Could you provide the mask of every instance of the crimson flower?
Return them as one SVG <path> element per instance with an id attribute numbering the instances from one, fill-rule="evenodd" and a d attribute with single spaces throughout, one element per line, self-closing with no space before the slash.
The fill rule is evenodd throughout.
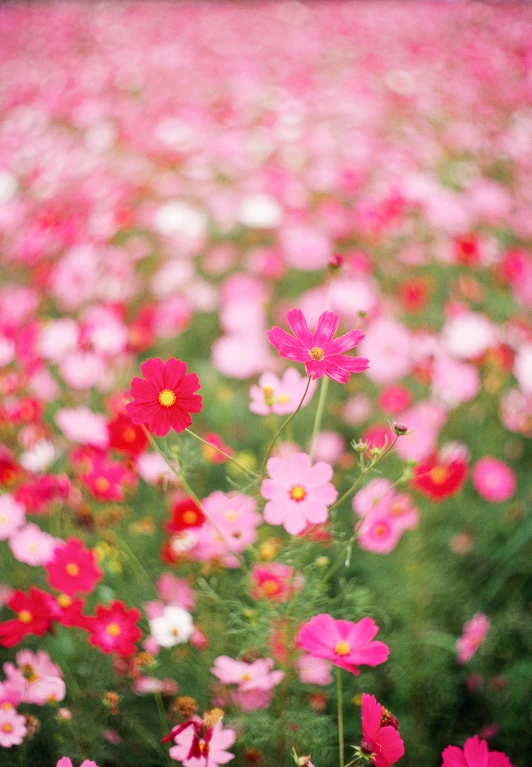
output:
<path id="1" fill-rule="evenodd" d="M 204 513 L 191 497 L 187 497 L 176 502 L 172 508 L 172 514 L 171 518 L 165 527 L 168 532 L 175 533 L 191 528 L 199 527 L 203 525 L 206 519 Z"/>
<path id="2" fill-rule="evenodd" d="M 52 560 L 46 566 L 49 585 L 71 598 L 78 592 L 90 593 L 103 575 L 101 571 L 96 565 L 94 553 L 90 549 L 86 549 L 82 541 L 71 537 L 64 546 L 56 547 Z"/>
<path id="3" fill-rule="evenodd" d="M 404 745 L 398 731 L 398 720 L 380 704 L 373 695 L 362 693 L 362 720 L 363 740 L 359 749 L 360 753 L 367 757 L 377 767 L 389 767 L 401 759 L 404 754 Z"/>
<path id="4" fill-rule="evenodd" d="M 133 457 L 137 456 L 145 450 L 148 440 L 147 436 L 141 427 L 133 423 L 131 419 L 124 413 L 119 413 L 113 420 L 108 423 L 109 447 Z"/>
<path id="5" fill-rule="evenodd" d="M 467 464 L 463 458 L 459 456 L 448 459 L 439 458 L 435 453 L 425 460 L 418 463 L 411 484 L 420 492 L 434 501 L 440 501 L 457 494 L 467 479 Z"/>
<path id="6" fill-rule="evenodd" d="M 361 330 L 353 330 L 335 339 L 333 337 L 339 325 L 339 317 L 336 313 L 328 311 L 322 313 L 319 317 L 315 332 L 311 334 L 302 311 L 296 308 L 287 314 L 288 323 L 295 334 L 295 338 L 279 327 L 275 326 L 267 334 L 271 343 L 278 351 L 282 357 L 305 364 L 307 374 L 316 379 L 325 375 L 340 383 L 346 383 L 351 373 L 359 373 L 369 368 L 368 359 L 347 356 L 343 353 L 353 348 L 365 337 Z"/>
<path id="7" fill-rule="evenodd" d="M 122 657 L 126 657 L 136 652 L 135 642 L 139 640 L 142 632 L 136 624 L 140 617 L 140 611 L 135 608 L 127 610 L 123 602 L 115 600 L 107 607 L 100 605 L 96 608 L 96 615 L 87 619 L 87 628 L 90 633 L 89 642 L 94 646 L 99 647 L 104 653 L 116 653 Z"/>
<path id="8" fill-rule="evenodd" d="M 41 636 L 49 630 L 53 617 L 50 607 L 50 596 L 36 587 L 32 586 L 28 595 L 19 590 L 15 591 L 7 601 L 7 605 L 17 614 L 16 618 L 0 623 L 0 644 L 7 648 L 17 645 L 29 634 Z"/>
<path id="9" fill-rule="evenodd" d="M 165 436 L 171 429 L 181 433 L 192 424 L 191 413 L 199 413 L 202 408 L 202 397 L 194 393 L 200 388 L 198 376 L 194 373 L 187 374 L 187 364 L 173 357 L 164 363 L 160 358 L 153 358 L 146 361 L 139 367 L 146 380 L 136 377 L 131 381 L 131 394 L 134 400 L 126 405 L 126 412 L 134 424 L 145 424 L 149 431 L 158 436 Z"/>

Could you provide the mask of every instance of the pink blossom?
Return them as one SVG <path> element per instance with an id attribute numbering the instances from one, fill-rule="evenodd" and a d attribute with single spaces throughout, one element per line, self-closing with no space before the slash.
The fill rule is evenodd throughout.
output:
<path id="1" fill-rule="evenodd" d="M 459 359 L 476 359 L 488 349 L 497 343 L 499 336 L 498 329 L 485 315 L 471 312 L 464 312 L 451 317 L 446 322 L 442 332 L 442 338 L 445 349 L 453 356 Z"/>
<path id="2" fill-rule="evenodd" d="M 456 648 L 458 655 L 458 662 L 462 664 L 468 662 L 475 654 L 484 641 L 489 630 L 490 622 L 487 616 L 482 613 L 477 613 L 464 625 L 462 636 L 456 641 Z"/>
<path id="3" fill-rule="evenodd" d="M 213 726 L 212 735 L 208 743 L 208 756 L 188 758 L 195 734 L 194 728 L 190 727 L 185 729 L 174 738 L 176 745 L 169 750 L 170 757 L 181 762 L 186 767 L 217 767 L 221 764 L 225 764 L 233 759 L 234 755 L 226 750 L 236 741 L 236 732 L 231 729 L 222 729 L 222 721 L 220 720 Z M 204 741 L 200 739 L 200 751 L 204 751 Z"/>
<path id="4" fill-rule="evenodd" d="M 368 420 L 372 412 L 372 403 L 369 397 L 363 394 L 360 394 L 348 399 L 343 410 L 343 418 L 348 425 L 354 426 L 358 426 Z"/>
<path id="5" fill-rule="evenodd" d="M 160 598 L 170 605 L 183 607 L 185 610 L 190 611 L 194 608 L 196 597 L 187 580 L 182 578 L 178 578 L 171 573 L 163 573 L 158 579 L 156 585 Z"/>
<path id="6" fill-rule="evenodd" d="M 57 763 L 56 767 L 74 767 L 72 762 L 69 757 L 63 756 Z M 94 761 L 90 760 L 85 760 L 81 763 L 80 767 L 99 767 Z"/>
<path id="7" fill-rule="evenodd" d="M 288 263 L 295 268 L 305 270 L 312 270 L 325 268 L 332 254 L 332 246 L 327 236 L 313 228 L 301 225 L 291 225 L 284 228 L 281 233 L 281 247 Z"/>
<path id="8" fill-rule="evenodd" d="M 10 494 L 6 494 L 0 497 L 0 540 L 5 540 L 15 533 L 18 529 L 24 525 L 25 519 L 25 508 L 19 503 Z"/>
<path id="9" fill-rule="evenodd" d="M 24 716 L 18 714 L 14 708 L 4 708 L 0 707 L 0 746 L 4 748 L 9 748 L 15 745 L 21 744 L 27 732 L 26 720 Z"/>
<path id="10" fill-rule="evenodd" d="M 299 404 L 306 389 L 307 381 L 295 368 L 288 368 L 280 378 L 273 373 L 263 373 L 259 380 L 258 385 L 251 386 L 250 391 L 251 401 L 249 407 L 250 411 L 260 415 L 267 415 L 271 413 L 278 415 L 286 415 L 294 412 Z M 316 383 L 312 381 L 304 400 L 302 408 L 309 404 L 316 389 Z"/>
<path id="11" fill-rule="evenodd" d="M 487 456 L 482 458 L 475 464 L 472 475 L 473 484 L 478 493 L 484 498 L 491 502 L 503 502 L 512 497 L 515 492 L 516 486 L 516 478 L 515 474 L 504 462 L 492 457 Z"/>
<path id="12" fill-rule="evenodd" d="M 136 460 L 136 467 L 139 474 L 146 483 L 151 485 L 155 485 L 164 480 L 168 482 L 176 482 L 177 479 L 175 474 L 162 456 L 156 452 L 145 452 L 138 456 Z M 174 463 L 176 471 L 180 468 Z"/>
<path id="13" fill-rule="evenodd" d="M 330 661 L 309 655 L 303 655 L 299 658 L 297 663 L 299 672 L 300 679 L 303 684 L 313 684 L 325 686 L 332 683 L 331 665 Z"/>
<path id="14" fill-rule="evenodd" d="M 373 321 L 366 330 L 366 335 L 360 347 L 360 352 L 370 357 L 371 361 L 371 366 L 367 374 L 370 379 L 380 385 L 390 384 L 400 380 L 411 371 L 412 365 L 411 358 L 412 338 L 410 333 L 406 327 L 393 318 L 382 317 Z"/>
<path id="15" fill-rule="evenodd" d="M 427 459 L 436 449 L 439 431 L 445 423 L 447 416 L 444 410 L 435 403 L 427 401 L 420 401 L 408 410 L 401 414 L 401 422 L 407 426 L 409 432 L 398 440 L 395 449 L 401 459 L 419 461 Z"/>
<path id="16" fill-rule="evenodd" d="M 79 328 L 77 322 L 70 318 L 61 318 L 59 319 L 51 320 L 42 328 L 38 344 L 40 353 L 44 358 L 53 362 L 59 362 L 76 349 L 79 338 Z"/>
<path id="17" fill-rule="evenodd" d="M 316 437 L 314 448 L 314 458 L 318 461 L 324 461 L 334 465 L 339 461 L 343 454 L 345 449 L 345 443 L 342 437 L 336 432 L 328 430 L 319 432 Z"/>
<path id="18" fill-rule="evenodd" d="M 220 557 L 227 567 L 235 567 L 239 564 L 235 553 L 241 552 L 254 543 L 257 537 L 257 528 L 261 523 L 262 519 L 256 511 L 257 503 L 253 498 L 237 493 L 226 494 L 216 490 L 201 502 L 208 521 L 202 527 L 194 530 L 195 538 L 195 545 L 187 552 L 189 556 L 200 561 L 207 561 Z"/>
<path id="19" fill-rule="evenodd" d="M 394 526 L 390 519 L 387 515 L 382 517 L 376 515 L 372 515 L 357 525 L 358 535 L 358 543 L 361 548 L 374 553 L 383 554 L 387 554 L 394 550 L 400 540 L 402 532 L 400 528 Z"/>
<path id="20" fill-rule="evenodd" d="M 507 756 L 501 752 L 489 752 L 487 743 L 476 735 L 466 741 L 463 750 L 455 746 L 449 746 L 442 752 L 442 767 L 513 767 Z"/>
<path id="21" fill-rule="evenodd" d="M 355 623 L 344 620 L 337 620 L 327 614 L 320 614 L 315 616 L 301 627 L 297 640 L 297 645 L 303 648 L 313 656 L 331 661 L 336 665 L 358 675 L 358 665 L 367 665 L 374 667 L 386 661 L 390 652 L 388 646 L 380 641 L 372 641 L 380 629 L 371 618 L 366 617 Z"/>
<path id="22" fill-rule="evenodd" d="M 10 540 L 9 544 L 15 558 L 19 561 L 34 566 L 46 565 L 53 557 L 54 551 L 57 545 L 57 540 L 50 535 L 40 530 L 37 525 L 30 523 L 13 534 Z"/>
<path id="23" fill-rule="evenodd" d="M 295 334 L 295 338 L 279 327 L 275 326 L 268 333 L 269 340 L 283 357 L 305 364 L 306 371 L 314 380 L 325 375 L 340 383 L 346 383 L 351 373 L 362 372 L 368 368 L 368 359 L 347 356 L 343 353 L 359 344 L 364 337 L 361 331 L 353 330 L 335 339 L 333 338 L 339 326 L 339 316 L 332 312 L 323 312 L 318 321 L 315 332 L 311 333 L 301 310 L 296 309 L 289 312 L 287 316 L 288 323 Z"/>
<path id="24" fill-rule="evenodd" d="M 269 690 L 278 685 L 284 677 L 284 673 L 280 671 L 273 671 L 274 662 L 271 658 L 257 660 L 250 663 L 234 660 L 227 656 L 220 656 L 215 659 L 211 672 L 224 684 L 237 684 L 240 691 L 244 692 Z"/>
<path id="25" fill-rule="evenodd" d="M 329 463 L 319 462 L 313 465 L 310 456 L 304 453 L 294 453 L 286 459 L 275 457 L 268 459 L 267 468 L 270 478 L 263 480 L 261 487 L 261 494 L 267 501 L 264 511 L 264 519 L 268 524 L 283 525 L 288 533 L 295 535 L 302 533 L 307 525 L 321 524 L 328 519 L 328 507 L 336 500 L 338 493 L 331 482 L 333 471 Z"/>
<path id="26" fill-rule="evenodd" d="M 480 389 L 480 378 L 477 368 L 470 364 L 456 361 L 442 356 L 435 360 L 432 369 L 432 391 L 435 399 L 447 407 L 452 409 L 464 402 L 470 401 L 476 397 Z"/>
<path id="27" fill-rule="evenodd" d="M 89 445 L 99 448 L 106 448 L 109 440 L 107 425 L 107 420 L 104 415 L 95 413 L 88 408 L 82 406 L 77 408 L 60 410 L 56 415 L 55 420 L 57 425 L 69 440 L 76 443 Z"/>
<path id="28" fill-rule="evenodd" d="M 43 705 L 51 701 L 62 701 L 67 693 L 60 668 L 52 662 L 48 654 L 43 651 L 33 652 L 29 650 L 22 650 L 16 655 L 17 667 L 10 663 L 4 663 L 4 670 L 8 683 L 18 686 L 22 702 Z"/>
<path id="29" fill-rule="evenodd" d="M 404 744 L 399 735 L 397 719 L 389 714 L 373 695 L 362 694 L 362 722 L 363 740 L 361 746 L 362 753 L 372 754 L 369 761 L 379 767 L 389 767 L 401 759 L 404 754 Z"/>

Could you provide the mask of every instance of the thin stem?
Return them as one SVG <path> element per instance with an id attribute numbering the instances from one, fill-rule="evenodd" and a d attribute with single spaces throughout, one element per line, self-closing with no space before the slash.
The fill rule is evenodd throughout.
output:
<path id="1" fill-rule="evenodd" d="M 264 477 L 266 464 L 275 445 L 279 436 L 282 432 L 292 420 L 301 408 L 308 392 L 312 378 L 309 375 L 306 387 L 303 395 L 296 409 L 281 425 L 278 429 L 273 438 L 264 457 L 261 469 L 261 477 Z"/>
<path id="2" fill-rule="evenodd" d="M 242 471 L 255 478 L 260 477 L 257 473 L 246 467 L 237 460 L 227 453 L 213 444 L 201 437 L 197 434 L 188 428 L 184 430 L 189 434 L 194 437 L 201 442 L 214 450 L 224 456 L 227 460 L 231 461 L 234 465 L 238 466 Z"/>
<path id="3" fill-rule="evenodd" d="M 365 475 L 372 471 L 375 467 L 394 447 L 398 439 L 397 435 L 395 439 L 388 449 L 372 460 L 372 461 L 367 467 L 362 470 L 360 475 L 350 488 L 328 509 L 331 511 L 340 506 L 342 502 L 354 492 L 360 484 Z"/>
<path id="4" fill-rule="evenodd" d="M 337 695 L 338 717 L 339 754 L 339 763 L 340 767 L 344 767 L 344 744 L 343 721 L 343 699 L 342 686 L 341 669 L 337 667 Z"/>
<path id="5" fill-rule="evenodd" d="M 324 411 L 329 379 L 325 374 L 322 379 L 316 413 L 313 427 L 310 451 L 310 457 L 313 458 L 318 435 L 320 430 Z"/>

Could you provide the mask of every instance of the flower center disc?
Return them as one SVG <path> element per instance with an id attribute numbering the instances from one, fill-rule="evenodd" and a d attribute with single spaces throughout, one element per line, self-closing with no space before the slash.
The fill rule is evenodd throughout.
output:
<path id="1" fill-rule="evenodd" d="M 110 636 L 114 637 L 118 637 L 120 635 L 121 631 L 120 626 L 116 623 L 110 623 L 107 627 L 107 632 Z"/>
<path id="2" fill-rule="evenodd" d="M 312 360 L 319 361 L 323 360 L 324 356 L 324 352 L 322 348 L 318 347 L 313 347 L 309 352 L 310 356 Z"/>
<path id="3" fill-rule="evenodd" d="M 79 566 L 75 563 L 71 562 L 66 565 L 65 569 L 68 575 L 74 577 L 78 576 L 79 574 Z"/>
<path id="4" fill-rule="evenodd" d="M 183 515 L 183 522 L 188 525 L 192 525 L 196 522 L 198 521 L 198 517 L 196 513 L 193 511 L 188 510 L 190 511 L 186 511 Z"/>
<path id="5" fill-rule="evenodd" d="M 31 623 L 33 615 L 27 610 L 23 610 L 18 613 L 18 618 L 23 624 L 27 624 Z"/>
<path id="6" fill-rule="evenodd" d="M 341 656 L 344 656 L 350 653 L 350 645 L 346 642 L 342 640 L 336 645 L 334 649 L 335 653 Z"/>
<path id="7" fill-rule="evenodd" d="M 439 485 L 443 484 L 447 479 L 449 475 L 448 469 L 444 466 L 437 466 L 431 470 L 429 475 L 431 480 L 436 484 Z"/>
<path id="8" fill-rule="evenodd" d="M 161 406 L 169 408 L 175 403 L 176 399 L 176 394 L 171 389 L 165 389 L 159 392 L 158 399 L 159 403 Z"/>
<path id="9" fill-rule="evenodd" d="M 294 485 L 291 489 L 289 494 L 291 498 L 297 502 L 302 501 L 306 496 L 306 492 L 305 488 L 301 485 Z"/>

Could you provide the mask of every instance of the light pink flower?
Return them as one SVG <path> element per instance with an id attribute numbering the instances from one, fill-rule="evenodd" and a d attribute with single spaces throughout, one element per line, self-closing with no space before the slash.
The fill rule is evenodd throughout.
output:
<path id="1" fill-rule="evenodd" d="M 470 364 L 457 361 L 443 356 L 436 359 L 432 367 L 432 392 L 436 400 L 452 410 L 462 403 L 474 399 L 480 390 L 480 378 L 477 368 Z"/>
<path id="2" fill-rule="evenodd" d="M 458 655 L 457 661 L 462 664 L 468 662 L 475 654 L 484 641 L 489 630 L 490 622 L 487 616 L 482 613 L 477 613 L 464 625 L 462 636 L 456 641 L 456 648 Z"/>
<path id="3" fill-rule="evenodd" d="M 397 442 L 395 450 L 401 459 L 419 461 L 427 459 L 436 449 L 439 431 L 445 423 L 447 416 L 441 406 L 429 401 L 420 401 L 408 410 L 401 414 L 401 422 L 408 427 L 409 433 L 401 437 Z"/>
<path id="4" fill-rule="evenodd" d="M 202 756 L 201 758 L 197 757 L 187 758 L 191 748 L 195 733 L 193 727 L 187 727 L 174 738 L 176 745 L 169 749 L 170 757 L 181 762 L 186 767 L 216 767 L 221 764 L 225 764 L 233 759 L 234 755 L 226 750 L 236 741 L 236 734 L 234 730 L 230 729 L 222 729 L 222 722 L 220 719 L 215 725 L 212 732 L 212 736 L 208 744 L 208 758 Z M 204 742 L 200 739 L 200 750 L 203 750 Z"/>
<path id="5" fill-rule="evenodd" d="M 466 741 L 463 750 L 456 746 L 449 746 L 443 751 L 442 756 L 443 760 L 442 767 L 513 767 L 508 757 L 503 752 L 489 752 L 487 743 L 476 735 Z"/>
<path id="6" fill-rule="evenodd" d="M 311 457 L 304 453 L 294 453 L 286 459 L 275 457 L 268 459 L 267 468 L 270 477 L 262 481 L 261 494 L 268 501 L 264 510 L 264 518 L 267 523 L 274 525 L 283 525 L 288 533 L 295 535 L 302 533 L 307 525 L 321 524 L 328 519 L 328 506 L 335 502 L 338 494 L 331 481 L 333 474 L 332 466 L 322 461 L 312 465 Z"/>
<path id="7" fill-rule="evenodd" d="M 474 466 L 472 477 L 473 484 L 478 493 L 484 498 L 491 502 L 503 502 L 512 497 L 515 492 L 516 486 L 516 478 L 515 474 L 504 462 L 489 456 L 480 459 Z"/>
<path id="8" fill-rule="evenodd" d="M 326 311 L 321 314 L 314 333 L 311 333 L 301 310 L 296 309 L 289 312 L 287 316 L 288 323 L 295 334 L 295 338 L 279 327 L 275 326 L 267 334 L 271 343 L 279 352 L 282 357 L 305 364 L 307 375 L 311 375 L 314 380 L 325 375 L 340 383 L 346 383 L 351 373 L 362 372 L 368 368 L 368 360 L 360 357 L 349 357 L 343 353 L 359 344 L 364 336 L 360 330 L 353 330 L 335 339 L 333 338 L 339 326 L 339 315 Z"/>
<path id="9" fill-rule="evenodd" d="M 270 690 L 281 682 L 284 677 L 283 671 L 273 671 L 274 662 L 271 658 L 257 660 L 250 663 L 234 660 L 227 656 L 220 656 L 215 659 L 211 672 L 224 684 L 237 684 L 242 692 Z"/>
<path id="10" fill-rule="evenodd" d="M 25 508 L 19 503 L 10 494 L 6 494 L 0 497 L 0 540 L 5 540 L 15 533 L 24 524 L 25 518 Z"/>
<path id="11" fill-rule="evenodd" d="M 373 321 L 366 330 L 366 335 L 360 347 L 360 353 L 369 356 L 371 360 L 371 366 L 367 374 L 370 379 L 380 385 L 390 384 L 400 380 L 412 370 L 411 353 L 413 342 L 410 332 L 406 327 L 393 318 L 382 317 Z"/>
<path id="12" fill-rule="evenodd" d="M 264 373 L 259 379 L 258 385 L 251 386 L 250 391 L 251 401 L 249 407 L 251 412 L 261 415 L 267 415 L 271 413 L 278 415 L 286 415 L 294 412 L 299 404 L 305 391 L 307 380 L 294 368 L 288 368 L 280 378 L 273 373 Z M 311 400 L 316 388 L 316 383 L 312 380 L 302 406 L 308 405 Z"/>
<path id="13" fill-rule="evenodd" d="M 10 663 L 4 663 L 4 671 L 8 682 L 13 685 L 17 685 L 20 691 L 22 702 L 43 705 L 51 701 L 62 701 L 67 693 L 61 670 L 57 665 L 52 662 L 48 654 L 43 651 L 33 652 L 29 650 L 22 650 L 16 655 L 17 667 Z"/>
<path id="14" fill-rule="evenodd" d="M 18 714 L 14 708 L 0 708 L 0 747 L 7 748 L 21 744 L 27 732 L 26 720 L 24 716 Z"/>
<path id="15" fill-rule="evenodd" d="M 402 530 L 394 525 L 387 515 L 380 517 L 371 514 L 367 519 L 362 520 L 357 527 L 358 533 L 358 543 L 360 547 L 365 550 L 380 554 L 387 554 L 394 550 L 398 543 L 402 534 Z"/>
<path id="16" fill-rule="evenodd" d="M 238 566 L 238 560 L 235 554 L 241 552 L 254 543 L 257 537 L 257 529 L 262 521 L 261 516 L 256 512 L 257 502 L 251 497 L 236 493 L 225 494 L 219 491 L 215 491 L 202 501 L 202 506 L 206 513 L 207 521 L 202 527 L 194 530 L 196 541 L 194 546 L 187 552 L 189 556 L 200 561 L 208 561 L 215 558 L 220 558 L 228 568 Z"/>
<path id="17" fill-rule="evenodd" d="M 332 683 L 331 665 L 330 661 L 307 654 L 300 657 L 297 662 L 300 679 L 303 684 L 313 684 L 325 686 Z"/>
<path id="18" fill-rule="evenodd" d="M 77 408 L 60 410 L 56 415 L 55 420 L 57 425 L 69 440 L 76 443 L 89 445 L 99 448 L 107 448 L 109 439 L 107 424 L 107 420 L 104 415 L 95 413 L 88 408 L 82 406 Z"/>
<path id="19" fill-rule="evenodd" d="M 136 469 L 143 480 L 148 484 L 155 485 L 164 480 L 168 482 L 176 482 L 177 479 L 175 474 L 162 456 L 158 452 L 145 452 L 138 456 L 136 460 Z M 176 470 L 179 469 L 178 464 L 174 463 Z"/>
<path id="20" fill-rule="evenodd" d="M 170 605 L 179 606 L 190 612 L 194 608 L 196 597 L 187 580 L 183 578 L 178 578 L 171 573 L 163 573 L 158 579 L 156 585 L 160 598 Z"/>
<path id="21" fill-rule="evenodd" d="M 41 530 L 37 525 L 30 523 L 13 534 L 10 540 L 9 544 L 15 558 L 19 561 L 34 566 L 46 565 L 53 558 L 53 554 L 58 542 L 55 538 Z"/>
<path id="22" fill-rule="evenodd" d="M 314 447 L 314 458 L 318 461 L 324 461 L 332 464 L 336 464 L 344 453 L 345 447 L 345 442 L 341 436 L 336 432 L 328 430 L 319 432 L 316 437 L 316 441 Z"/>

